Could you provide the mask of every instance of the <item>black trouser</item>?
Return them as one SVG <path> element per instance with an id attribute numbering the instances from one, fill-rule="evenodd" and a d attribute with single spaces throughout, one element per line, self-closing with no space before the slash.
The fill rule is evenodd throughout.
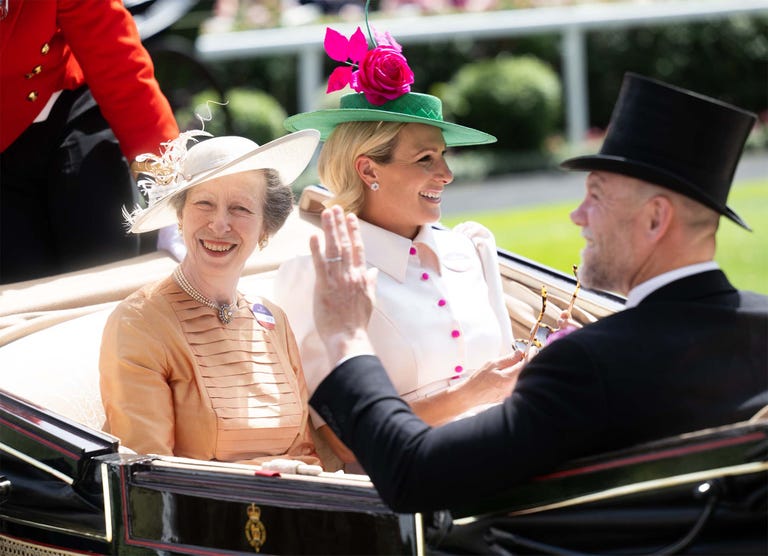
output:
<path id="1" fill-rule="evenodd" d="M 32 124 L 19 138 L 0 155 L 0 283 L 8 283 L 66 272 L 137 255 L 139 251 L 138 236 L 127 234 L 122 211 L 123 206 L 133 209 L 138 197 L 127 163 L 112 132 L 87 88 L 82 87 L 74 91 L 62 91 L 46 121 Z"/>

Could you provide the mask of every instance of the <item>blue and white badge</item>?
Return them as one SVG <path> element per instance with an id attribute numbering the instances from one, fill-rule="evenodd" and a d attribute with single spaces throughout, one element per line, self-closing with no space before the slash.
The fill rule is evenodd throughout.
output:
<path id="1" fill-rule="evenodd" d="M 276 320 L 270 310 L 264 305 L 259 303 L 255 303 L 251 308 L 252 311 L 257 321 L 265 328 L 269 330 L 273 330 L 276 324 Z"/>

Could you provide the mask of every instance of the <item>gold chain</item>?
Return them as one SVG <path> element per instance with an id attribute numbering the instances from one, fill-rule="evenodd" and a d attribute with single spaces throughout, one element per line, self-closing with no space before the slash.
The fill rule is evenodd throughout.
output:
<path id="1" fill-rule="evenodd" d="M 191 285 L 186 278 L 180 266 L 174 271 L 173 276 L 178 285 L 194 300 L 201 304 L 209 307 L 217 311 L 219 320 L 224 324 L 229 324 L 233 318 L 237 303 L 236 299 L 232 304 L 218 304 L 204 296 L 193 287 Z"/>

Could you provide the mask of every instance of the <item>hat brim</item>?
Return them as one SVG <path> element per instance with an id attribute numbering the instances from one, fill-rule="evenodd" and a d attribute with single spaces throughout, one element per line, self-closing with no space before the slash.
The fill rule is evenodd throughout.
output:
<path id="1" fill-rule="evenodd" d="M 326 140 L 335 127 L 342 123 L 364 121 L 379 121 L 413 123 L 418 123 L 437 127 L 442 130 L 445 143 L 447 147 L 482 145 L 496 142 L 496 137 L 487 133 L 461 125 L 434 119 L 400 113 L 373 109 L 342 108 L 338 109 L 324 109 L 316 111 L 297 114 L 286 119 L 284 125 L 287 130 L 294 131 L 310 128 L 320 130 L 321 140 Z"/>
<path id="2" fill-rule="evenodd" d="M 560 167 L 567 170 L 582 171 L 603 171 L 625 175 L 651 183 L 659 185 L 678 192 L 696 200 L 708 207 L 727 217 L 743 228 L 752 231 L 743 219 L 731 209 L 725 205 L 718 202 L 699 188 L 677 175 L 639 161 L 613 155 L 596 154 L 576 157 L 565 160 L 560 163 Z"/>
<path id="3" fill-rule="evenodd" d="M 278 172 L 281 180 L 285 185 L 289 185 L 297 179 L 306 168 L 313 156 L 320 139 L 320 133 L 314 129 L 305 129 L 298 132 L 286 135 L 258 147 L 250 152 L 210 171 L 192 177 L 169 194 L 135 216 L 129 229 L 130 233 L 140 233 L 159 229 L 176 223 L 177 216 L 172 204 L 174 198 L 193 187 L 216 178 L 254 170 L 273 169 Z"/>

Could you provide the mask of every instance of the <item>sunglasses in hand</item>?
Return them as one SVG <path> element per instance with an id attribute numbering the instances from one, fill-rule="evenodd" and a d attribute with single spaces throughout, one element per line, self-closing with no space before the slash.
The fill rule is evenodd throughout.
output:
<path id="1" fill-rule="evenodd" d="M 554 328 L 541 322 L 546 311 L 547 299 L 547 293 L 546 286 L 542 285 L 541 290 L 541 307 L 537 318 L 530 331 L 528 338 L 524 339 L 515 339 L 514 344 L 515 349 L 524 353 L 524 360 L 527 361 L 531 354 L 530 349 L 532 346 L 538 349 L 542 348 L 550 341 L 556 339 L 559 332 L 564 334 L 573 330 L 573 328 L 567 325 L 558 328 Z M 578 267 L 572 264 L 572 270 L 576 280 L 576 284 L 566 309 L 564 311 L 567 315 L 566 322 L 570 317 L 577 298 L 580 287 L 580 283 L 578 275 Z"/>

